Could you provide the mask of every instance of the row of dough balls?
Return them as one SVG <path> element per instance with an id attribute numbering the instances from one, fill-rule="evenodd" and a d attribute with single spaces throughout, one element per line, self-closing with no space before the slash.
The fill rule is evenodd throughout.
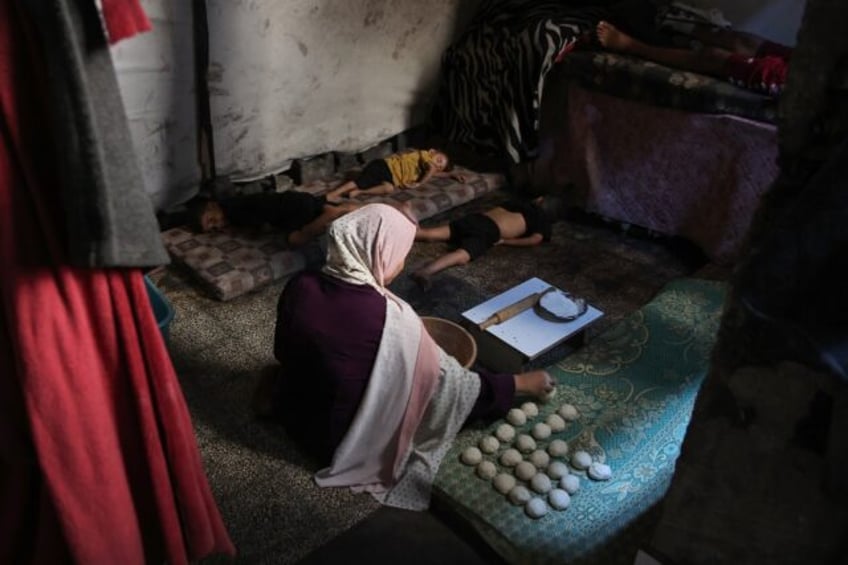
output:
<path id="1" fill-rule="evenodd" d="M 538 408 L 533 402 L 526 402 L 521 407 L 510 410 L 506 419 L 511 423 L 499 425 L 494 436 L 487 436 L 481 439 L 478 447 L 468 447 L 461 455 L 461 460 L 464 464 L 476 467 L 476 475 L 485 480 L 491 480 L 495 489 L 505 496 L 513 505 L 524 505 L 525 511 L 531 518 L 540 518 L 548 512 L 549 506 L 556 510 L 565 510 L 570 504 L 570 498 L 580 487 L 579 477 L 571 474 L 567 465 L 561 461 L 551 460 L 552 457 L 566 457 L 569 449 L 567 443 L 560 439 L 551 440 L 546 451 L 537 448 L 536 440 L 547 440 L 553 432 L 564 431 L 567 421 L 573 421 L 580 417 L 574 405 L 563 404 L 556 413 L 549 415 L 545 422 L 534 424 L 530 434 L 517 434 L 513 425 L 520 426 L 538 415 Z M 607 480 L 611 478 L 611 470 L 609 466 L 592 460 L 591 455 L 584 451 L 576 451 L 570 458 L 571 465 L 575 470 L 585 471 L 592 480 Z M 501 442 L 514 441 L 514 447 L 507 448 L 498 458 L 502 465 L 514 469 L 514 476 L 506 472 L 499 473 L 494 463 L 483 459 L 483 454 L 495 454 L 500 448 Z M 527 482 L 531 489 L 517 483 L 517 479 Z M 546 495 L 547 499 L 531 494 L 531 490 L 540 495 Z M 523 460 L 522 453 L 528 454 L 528 460 Z"/>

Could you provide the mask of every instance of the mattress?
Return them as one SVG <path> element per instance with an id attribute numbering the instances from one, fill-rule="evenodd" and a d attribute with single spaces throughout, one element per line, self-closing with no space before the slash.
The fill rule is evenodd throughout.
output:
<path id="1" fill-rule="evenodd" d="M 177 227 L 163 232 L 164 243 L 174 263 L 188 270 L 196 282 L 213 297 L 223 301 L 227 301 L 289 276 L 309 265 L 321 264 L 324 254 L 321 241 L 314 241 L 300 249 L 288 249 L 284 233 L 277 231 L 244 230 L 232 227 L 216 232 L 196 233 L 187 227 Z M 456 172 L 465 174 L 465 182 L 461 183 L 449 177 L 436 177 L 419 187 L 395 192 L 389 196 L 356 198 L 360 202 L 407 202 L 418 219 L 422 220 L 470 201 L 504 186 L 503 175 L 477 172 L 457 168 Z M 298 189 L 319 195 L 331 188 L 329 183 L 318 182 Z"/>

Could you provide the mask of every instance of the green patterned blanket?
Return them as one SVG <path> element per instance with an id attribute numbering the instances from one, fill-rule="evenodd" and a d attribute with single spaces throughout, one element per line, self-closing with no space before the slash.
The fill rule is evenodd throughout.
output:
<path id="1" fill-rule="evenodd" d="M 539 406 L 539 415 L 516 427 L 517 434 L 527 433 L 566 403 L 576 406 L 580 417 L 546 439 L 536 441 L 542 450 L 554 439 L 563 439 L 569 444 L 569 454 L 585 449 L 595 461 L 610 465 L 613 477 L 607 481 L 591 481 L 584 471 L 570 471 L 580 478 L 580 489 L 572 495 L 570 507 L 563 511 L 551 510 L 538 520 L 528 517 L 523 506 L 511 504 L 489 481 L 478 477 L 473 466 L 464 465 L 459 458 L 466 448 L 495 433 L 502 420 L 484 429 L 467 430 L 460 435 L 442 465 L 434 486 L 435 499 L 466 518 L 492 547 L 510 563 L 575 563 L 593 557 L 661 499 L 669 484 L 696 395 L 708 367 L 709 356 L 718 327 L 724 295 L 724 284 L 696 279 L 683 279 L 670 283 L 652 301 L 572 355 L 548 369 L 558 382 L 555 398 Z M 503 440 L 497 452 L 482 456 L 496 465 L 498 472 L 512 472 L 501 464 L 498 457 L 511 445 Z"/>

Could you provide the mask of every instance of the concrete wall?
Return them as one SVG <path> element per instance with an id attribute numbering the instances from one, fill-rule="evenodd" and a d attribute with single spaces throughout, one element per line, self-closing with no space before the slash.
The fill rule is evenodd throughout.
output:
<path id="1" fill-rule="evenodd" d="M 261 0 L 208 0 L 210 39 L 210 86 L 217 172 L 239 180 L 286 169 L 293 158 L 313 156 L 330 150 L 351 151 L 360 150 L 423 121 L 426 117 L 435 90 L 441 55 L 452 39 L 457 28 L 473 13 L 477 0 L 289 0 L 284 2 Z"/>
<path id="2" fill-rule="evenodd" d="M 143 6 L 153 26 L 153 31 L 120 42 L 112 50 L 121 91 L 134 143 L 141 164 L 146 187 L 156 207 L 161 208 L 183 201 L 196 193 L 200 175 L 197 157 L 196 108 L 194 90 L 194 64 L 192 12 L 190 2 L 162 0 L 144 0 Z"/>

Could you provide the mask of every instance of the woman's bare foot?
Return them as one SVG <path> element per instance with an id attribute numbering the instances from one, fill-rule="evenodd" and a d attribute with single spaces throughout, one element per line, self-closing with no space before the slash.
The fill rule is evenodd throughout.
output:
<path id="1" fill-rule="evenodd" d="M 631 50 L 635 42 L 633 38 L 618 29 L 610 23 L 605 21 L 600 21 L 597 25 L 596 32 L 599 43 L 605 48 L 614 51 L 626 53 Z"/>
<path id="2" fill-rule="evenodd" d="M 514 375 L 516 394 L 531 396 L 535 397 L 539 399 L 544 399 L 554 388 L 554 383 L 553 379 L 547 371 L 542 370 L 538 370 Z"/>

